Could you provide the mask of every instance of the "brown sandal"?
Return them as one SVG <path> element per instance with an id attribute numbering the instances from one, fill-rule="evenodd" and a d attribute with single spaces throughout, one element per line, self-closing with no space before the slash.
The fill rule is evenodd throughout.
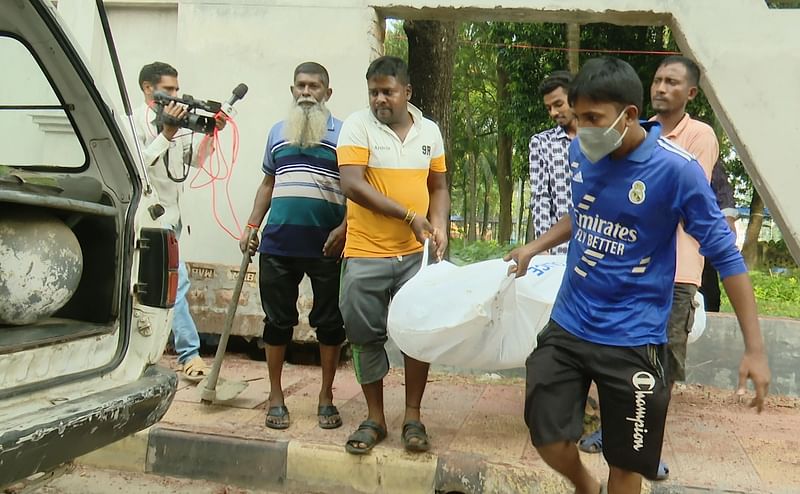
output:
<path id="1" fill-rule="evenodd" d="M 406 450 L 412 452 L 424 452 L 429 450 L 431 446 L 426 431 L 425 427 L 420 421 L 410 420 L 403 424 L 402 435 L 402 441 Z M 416 438 L 417 442 L 411 442 Z"/>
<path id="2" fill-rule="evenodd" d="M 346 451 L 352 454 L 361 455 L 369 453 L 374 447 L 386 437 L 386 430 L 376 422 L 368 419 L 364 421 L 359 425 L 358 429 L 349 436 L 345 446 Z M 357 445 L 364 444 L 363 448 Z"/>
<path id="3" fill-rule="evenodd" d="M 265 425 L 271 429 L 282 430 L 287 429 L 290 424 L 290 418 L 288 409 L 284 404 L 279 406 L 273 406 L 268 408 L 268 410 L 265 421 Z"/>
<path id="4" fill-rule="evenodd" d="M 320 428 L 325 429 L 335 429 L 342 426 L 342 420 L 339 412 L 336 406 L 331 404 L 332 405 L 322 405 L 318 406 L 318 423 Z"/>

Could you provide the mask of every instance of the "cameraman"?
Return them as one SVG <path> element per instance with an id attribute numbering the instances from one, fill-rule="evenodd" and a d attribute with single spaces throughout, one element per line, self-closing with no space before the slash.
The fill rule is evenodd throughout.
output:
<path id="1" fill-rule="evenodd" d="M 174 124 L 186 116 L 187 108 L 172 101 L 163 107 L 163 119 L 159 119 L 154 101 L 154 92 L 161 91 L 172 97 L 177 97 L 179 88 L 177 70 L 168 64 L 161 62 L 154 62 L 143 67 L 140 72 L 138 81 L 146 103 L 134 111 L 134 120 L 144 159 L 151 182 L 155 188 L 164 211 L 162 218 L 174 229 L 179 238 L 182 229 L 179 202 L 182 184 L 172 179 L 185 177 L 185 165 L 198 166 L 198 156 L 209 156 L 213 151 L 213 141 Z M 199 354 L 200 342 L 196 327 L 189 310 L 187 296 L 189 288 L 188 272 L 185 263 L 181 261 L 179 265 L 179 285 L 173 313 L 172 335 L 181 371 L 188 380 L 198 382 L 207 375 L 208 369 Z M 217 130 L 225 127 L 224 116 L 216 115 Z"/>

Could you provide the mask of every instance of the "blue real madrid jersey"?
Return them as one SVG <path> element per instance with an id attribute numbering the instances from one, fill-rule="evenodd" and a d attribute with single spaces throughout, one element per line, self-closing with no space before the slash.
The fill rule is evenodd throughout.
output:
<path id="1" fill-rule="evenodd" d="M 723 278 L 745 272 L 746 268 L 735 244 L 735 237 L 727 225 L 699 163 L 686 151 L 660 136 L 660 125 L 652 122 L 641 124 L 647 131 L 647 138 L 625 158 L 616 160 L 608 156 L 595 163 L 590 163 L 580 150 L 577 139 L 570 145 L 573 208 L 570 214 L 572 231 L 567 258 L 567 269 L 552 312 L 552 319 L 576 336 L 594 343 L 617 346 L 634 346 L 666 343 L 666 327 L 671 307 L 676 260 L 676 228 L 683 221 L 685 230 L 701 244 L 700 253 L 710 260 Z"/>

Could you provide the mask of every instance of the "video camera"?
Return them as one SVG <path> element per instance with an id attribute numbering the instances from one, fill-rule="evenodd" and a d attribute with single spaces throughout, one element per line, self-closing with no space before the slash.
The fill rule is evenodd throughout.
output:
<path id="1" fill-rule="evenodd" d="M 220 102 L 198 100 L 189 95 L 185 94 L 181 97 L 172 97 L 165 93 L 157 90 L 153 95 L 154 100 L 156 104 L 157 122 L 162 125 L 167 124 L 189 129 L 195 132 L 207 134 L 212 134 L 215 128 L 216 124 L 214 116 L 221 108 Z M 178 120 L 171 116 L 163 113 L 164 106 L 171 102 L 181 104 L 187 106 L 187 112 L 182 119 Z M 211 116 L 203 115 L 196 113 L 196 110 L 202 110 L 212 114 Z"/>
<path id="2" fill-rule="evenodd" d="M 195 132 L 207 134 L 213 134 L 216 124 L 214 116 L 221 111 L 229 115 L 235 102 L 244 97 L 249 88 L 244 84 L 240 84 L 233 90 L 232 95 L 224 105 L 218 102 L 210 100 L 199 100 L 185 93 L 181 98 L 169 96 L 166 92 L 156 91 L 153 95 L 154 101 L 156 105 L 157 121 L 160 125 L 167 124 L 189 129 Z M 164 106 L 172 102 L 186 106 L 187 112 L 183 118 L 179 120 L 163 113 Z M 201 110 L 212 115 L 199 115 L 196 110 Z"/>

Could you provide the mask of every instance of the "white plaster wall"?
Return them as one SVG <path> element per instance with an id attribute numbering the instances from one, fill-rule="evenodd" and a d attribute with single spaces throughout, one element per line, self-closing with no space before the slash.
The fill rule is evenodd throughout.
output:
<path id="1" fill-rule="evenodd" d="M 302 6 L 303 2 L 293 3 L 253 2 L 239 5 L 199 2 L 181 2 L 179 10 L 179 23 L 177 43 L 182 85 L 188 90 L 187 81 L 193 81 L 192 95 L 217 99 L 227 98 L 235 85 L 242 81 L 249 86 L 249 93 L 237 104 L 241 151 L 230 188 L 235 210 L 242 222 L 246 222 L 257 186 L 263 176 L 261 168 L 267 133 L 272 125 L 283 117 L 291 102 L 290 86 L 295 65 L 308 60 L 318 61 L 329 70 L 333 92 L 329 105 L 334 115 L 342 119 L 367 103 L 364 75 L 371 56 L 370 30 L 375 18 L 371 10 L 363 7 L 336 7 Z M 237 264 L 241 257 L 237 241 L 221 231 L 211 216 L 211 187 L 186 191 L 183 211 L 184 221 L 191 226 L 191 233 L 182 245 L 187 258 L 195 261 Z M 221 183 L 216 190 L 217 210 L 230 229 L 231 223 Z"/>
<path id="2" fill-rule="evenodd" d="M 178 19 L 177 7 L 169 8 L 160 7 L 122 8 L 111 6 L 108 10 L 109 18 L 128 93 L 134 107 L 143 103 L 143 97 L 138 85 L 138 73 L 143 65 L 156 61 L 162 61 L 174 65 L 178 65 L 176 44 Z M 118 92 L 111 63 L 108 57 L 103 57 L 101 80 L 109 95 L 118 98 Z M 187 83 L 194 82 L 188 79 Z"/>

